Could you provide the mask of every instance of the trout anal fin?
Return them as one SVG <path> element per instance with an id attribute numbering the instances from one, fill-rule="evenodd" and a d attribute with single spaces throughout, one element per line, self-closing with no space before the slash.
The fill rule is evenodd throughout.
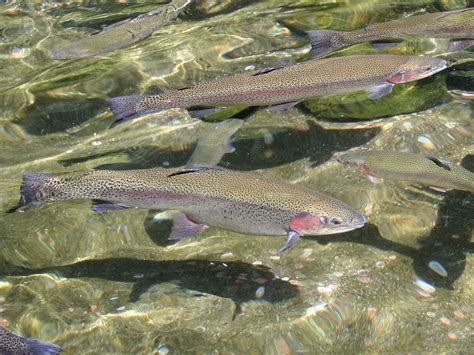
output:
<path id="1" fill-rule="evenodd" d="M 121 210 L 131 208 L 117 203 L 116 203 L 100 200 L 93 200 L 92 205 L 92 210 L 95 212 L 109 211 L 116 210 Z"/>
<path id="2" fill-rule="evenodd" d="M 183 212 L 179 212 L 172 216 L 173 221 L 173 225 L 170 236 L 167 238 L 170 240 L 179 240 L 185 238 L 194 236 L 200 233 L 208 227 L 204 224 L 200 224 L 190 220 Z"/>
<path id="3" fill-rule="evenodd" d="M 288 233 L 288 238 L 286 242 L 283 247 L 279 249 L 277 253 L 280 254 L 292 247 L 300 237 L 300 234 L 294 231 L 290 230 Z"/>

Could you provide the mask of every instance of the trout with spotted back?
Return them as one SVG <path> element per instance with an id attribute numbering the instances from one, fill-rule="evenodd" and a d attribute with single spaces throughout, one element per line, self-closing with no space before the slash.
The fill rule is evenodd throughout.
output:
<path id="1" fill-rule="evenodd" d="M 51 355 L 58 354 L 63 351 L 60 347 L 54 344 L 34 339 L 26 338 L 15 334 L 11 332 L 4 327 L 0 326 L 0 354 L 7 355 Z"/>
<path id="2" fill-rule="evenodd" d="M 345 153 L 336 159 L 341 163 L 359 167 L 361 171 L 369 176 L 374 181 L 380 178 L 384 178 L 409 181 L 437 188 L 448 189 L 455 189 L 467 191 L 474 193 L 474 173 L 457 165 L 437 158 L 433 156 L 419 154 L 399 152 L 381 151 L 369 151 L 365 152 L 355 152 Z"/>
<path id="3" fill-rule="evenodd" d="M 231 105 L 262 106 L 273 105 L 277 108 L 287 108 L 301 101 L 321 96 L 325 96 L 357 91 L 367 91 L 372 99 L 383 97 L 391 92 L 393 85 L 424 78 L 445 69 L 447 65 L 445 60 L 427 57 L 391 55 L 361 55 L 308 61 L 294 65 L 263 69 L 222 78 L 190 87 L 171 91 L 158 95 L 141 95 L 117 97 L 106 100 L 118 122 L 148 112 L 154 112 L 174 108 L 185 108 L 189 109 L 207 107 L 217 108 Z M 198 110 L 198 114 L 191 116 L 198 117 L 215 111 L 212 110 Z"/>
<path id="4" fill-rule="evenodd" d="M 345 203 L 334 198 L 307 188 L 267 177 L 215 168 L 196 167 L 182 170 L 170 169 L 148 169 L 123 171 L 97 170 L 76 174 L 56 175 L 37 173 L 25 173 L 21 191 L 20 206 L 33 205 L 51 201 L 86 199 L 96 199 L 104 202 L 94 205 L 95 211 L 125 208 L 151 208 L 180 210 L 181 214 L 176 215 L 170 239 L 178 239 L 199 233 L 208 225 L 250 234 L 269 235 L 288 235 L 288 240 L 280 252 L 288 248 L 302 235 L 312 235 L 340 233 L 362 227 L 366 221 L 363 216 Z"/>
<path id="5" fill-rule="evenodd" d="M 311 57 L 319 57 L 350 45 L 370 41 L 379 41 L 373 45 L 377 48 L 382 48 L 398 43 L 389 41 L 399 39 L 406 39 L 411 40 L 416 37 L 432 37 L 456 39 L 474 39 L 474 8 L 468 8 L 459 10 L 422 14 L 385 22 L 372 24 L 362 29 L 351 31 L 317 30 L 307 31 L 311 41 L 312 48 L 311 53 Z M 466 41 L 471 46 L 472 42 Z"/>
<path id="6" fill-rule="evenodd" d="M 139 16 L 135 18 L 116 23 L 106 27 L 100 32 L 84 38 L 62 47 L 58 49 L 53 53 L 52 58 L 57 60 L 62 59 L 72 59 L 97 56 L 131 44 L 139 41 L 149 36 L 155 31 L 169 22 L 175 19 L 186 6 L 191 3 L 191 0 L 175 0 L 168 4 L 162 6 L 156 10 Z"/>

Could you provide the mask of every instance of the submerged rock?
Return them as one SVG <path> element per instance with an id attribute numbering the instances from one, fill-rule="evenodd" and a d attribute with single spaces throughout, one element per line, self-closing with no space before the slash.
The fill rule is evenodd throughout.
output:
<path id="1" fill-rule="evenodd" d="M 347 94 L 334 97 L 324 97 L 303 103 L 317 118 L 338 119 L 372 119 L 397 115 L 399 114 L 422 111 L 427 109 L 449 101 L 449 97 L 445 80 L 445 75 L 440 74 L 420 81 L 394 86 L 392 93 L 379 99 L 372 100 L 367 97 L 367 93 L 363 92 Z"/>

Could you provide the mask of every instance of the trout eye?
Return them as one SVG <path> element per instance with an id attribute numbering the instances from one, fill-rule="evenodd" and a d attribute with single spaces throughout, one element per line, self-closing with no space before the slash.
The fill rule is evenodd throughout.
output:
<path id="1" fill-rule="evenodd" d="M 337 218 L 332 218 L 331 221 L 331 223 L 335 225 L 339 225 L 342 224 L 342 220 L 341 220 Z"/>

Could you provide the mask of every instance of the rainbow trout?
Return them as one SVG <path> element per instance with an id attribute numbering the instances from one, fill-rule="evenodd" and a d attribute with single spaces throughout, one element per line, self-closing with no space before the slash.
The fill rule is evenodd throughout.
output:
<path id="1" fill-rule="evenodd" d="M 27 338 L 20 336 L 16 335 L 0 325 L 0 353 L 8 355 L 8 354 L 15 355 L 51 355 L 58 354 L 63 351 L 60 347 L 54 344 L 34 339 Z"/>
<path id="2" fill-rule="evenodd" d="M 422 79 L 446 68 L 447 64 L 445 60 L 427 57 L 390 55 L 359 55 L 308 61 L 289 66 L 268 68 L 222 78 L 182 89 L 169 91 L 160 95 L 145 95 L 125 96 L 112 98 L 107 100 L 118 122 L 144 113 L 153 112 L 174 108 L 185 108 L 190 110 L 191 116 L 198 117 L 214 112 L 220 107 L 237 105 L 252 106 L 262 106 L 271 105 L 270 109 L 282 109 L 290 107 L 301 101 L 317 97 L 363 90 L 367 91 L 372 100 L 389 94 L 395 84 Z M 194 112 L 192 108 L 201 108 Z"/>
<path id="3" fill-rule="evenodd" d="M 192 0 L 175 0 L 168 4 L 163 6 L 156 10 L 139 16 L 133 19 L 129 19 L 111 25 L 104 28 L 101 32 L 92 35 L 60 48 L 53 53 L 52 59 L 72 59 L 96 56 L 100 54 L 112 51 L 139 41 L 149 36 L 155 31 L 164 25 L 176 18 L 184 8 L 192 2 Z"/>
<path id="4" fill-rule="evenodd" d="M 383 151 L 369 151 L 367 152 L 352 152 L 341 155 L 337 159 L 340 163 L 356 166 L 364 173 L 368 175 L 369 179 L 374 182 L 379 182 L 381 178 L 404 180 L 429 186 L 436 189 L 454 189 L 468 191 L 474 193 L 474 173 L 462 167 L 446 161 L 441 160 L 433 156 L 410 153 Z"/>
<path id="5" fill-rule="evenodd" d="M 197 142 L 195 149 L 186 166 L 189 167 L 200 166 L 198 167 L 206 166 L 210 167 L 215 166 L 219 163 L 222 157 L 227 153 L 231 153 L 235 151 L 235 149 L 232 145 L 230 140 L 232 135 L 242 126 L 244 120 L 236 119 L 228 119 L 215 125 L 202 135 Z"/>
<path id="6" fill-rule="evenodd" d="M 317 30 L 306 31 L 310 38 L 312 49 L 310 55 L 312 57 L 319 57 L 353 44 L 376 41 L 374 44 L 375 48 L 382 48 L 390 46 L 394 44 L 393 40 L 402 39 L 411 40 L 415 37 L 432 37 L 458 39 L 470 39 L 474 38 L 474 8 L 468 8 L 466 9 L 417 15 L 404 18 L 381 23 L 372 24 L 362 29 L 351 31 Z"/>
<path id="7" fill-rule="evenodd" d="M 366 221 L 361 214 L 343 202 L 326 195 L 307 188 L 267 177 L 217 168 L 197 167 L 179 170 L 158 168 L 126 171 L 96 170 L 75 174 L 58 175 L 39 173 L 24 173 L 19 206 L 36 205 L 51 201 L 86 199 L 96 200 L 93 204 L 93 210 L 98 211 L 128 208 L 143 208 L 170 209 L 182 211 L 174 215 L 172 232 L 169 239 L 179 239 L 197 234 L 204 230 L 208 225 L 248 234 L 265 235 L 288 235 L 288 240 L 279 252 L 282 252 L 292 246 L 301 235 L 315 235 L 341 233 L 362 227 Z"/>

